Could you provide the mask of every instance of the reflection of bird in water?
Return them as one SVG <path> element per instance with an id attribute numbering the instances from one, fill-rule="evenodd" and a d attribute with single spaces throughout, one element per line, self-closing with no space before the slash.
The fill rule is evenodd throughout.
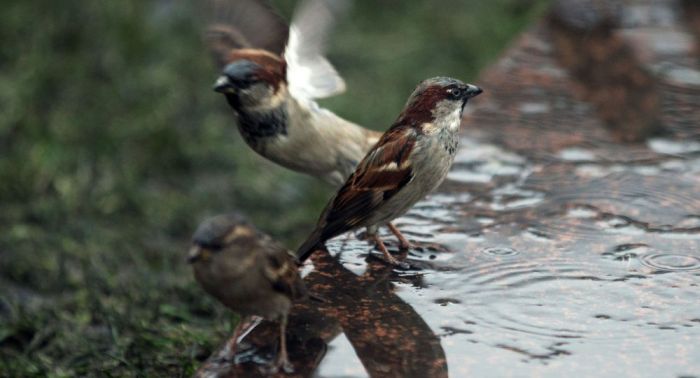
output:
<path id="1" fill-rule="evenodd" d="M 409 243 L 390 222 L 405 213 L 416 203 L 441 184 L 454 160 L 459 140 L 458 134 L 464 108 L 469 99 L 483 92 L 479 87 L 446 77 L 438 77 L 422 81 L 408 99 L 405 107 L 395 122 L 370 151 L 323 211 L 316 228 L 298 250 L 297 255 L 300 261 L 304 260 L 315 250 L 328 240 L 349 231 L 365 227 L 389 263 L 396 265 L 400 264 L 388 251 L 376 232 L 379 226 L 386 225 L 399 239 L 403 248 L 409 248 Z"/>
<path id="2" fill-rule="evenodd" d="M 206 40 L 222 72 L 214 89 L 223 94 L 236 115 L 240 133 L 251 148 L 264 157 L 289 169 L 317 177 L 335 186 L 341 185 L 373 144 L 378 140 L 380 133 L 356 125 L 319 106 L 314 99 L 329 97 L 345 91 L 345 83 L 323 55 L 327 37 L 333 25 L 340 1 L 310 0 L 303 2 L 296 13 L 291 26 L 287 26 L 266 2 L 258 0 L 208 0 L 210 18 L 206 34 Z"/>
<path id="3" fill-rule="evenodd" d="M 290 350 L 295 366 L 295 372 L 301 376 L 312 376 L 319 368 L 333 370 L 333 366 L 324 365 L 323 359 L 326 350 L 321 344 L 330 344 L 343 332 L 355 352 L 340 357 L 347 362 L 355 362 L 370 376 L 447 377 L 447 365 L 444 352 L 439 338 L 415 310 L 416 303 L 407 303 L 396 294 L 393 282 L 399 281 L 414 287 L 424 287 L 422 273 L 395 275 L 392 267 L 375 259 L 368 260 L 366 270 L 362 276 L 357 276 L 344 267 L 338 259 L 324 251 L 312 257 L 315 268 L 303 279 L 310 291 L 327 299 L 319 303 L 304 301 L 296 302 L 289 318 L 289 335 L 295 347 Z M 212 358 L 203 365 L 199 372 L 212 372 L 225 376 L 248 376 L 255 372 L 246 364 L 233 365 L 224 360 Z M 264 351 L 269 343 L 269 334 L 277 329 L 273 323 L 263 322 L 246 337 L 246 341 L 254 346 L 254 351 Z M 342 253 L 361 250 L 361 242 L 355 241 Z M 353 361 L 355 354 L 360 361 Z"/>
<path id="4" fill-rule="evenodd" d="M 288 360 L 285 338 L 287 316 L 294 300 L 304 297 L 306 293 L 303 283 L 297 271 L 293 253 L 281 246 L 246 222 L 237 214 L 228 214 L 218 216 L 205 220 L 198 228 L 194 234 L 188 260 L 192 265 L 195 278 L 206 291 L 232 310 L 240 314 L 244 317 L 237 327 L 231 340 L 231 355 L 235 355 L 236 346 L 241 332 L 249 323 L 252 316 L 260 316 L 280 323 L 280 351 L 274 369 L 281 367 L 287 371 L 291 370 L 291 365 Z"/>

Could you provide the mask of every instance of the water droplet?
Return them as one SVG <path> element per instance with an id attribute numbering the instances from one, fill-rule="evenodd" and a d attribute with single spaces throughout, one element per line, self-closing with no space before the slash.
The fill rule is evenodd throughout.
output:
<path id="1" fill-rule="evenodd" d="M 485 225 L 489 225 L 494 223 L 494 219 L 493 218 L 480 216 L 475 218 L 478 223 Z"/>
<path id="2" fill-rule="evenodd" d="M 519 252 L 511 248 L 507 247 L 490 247 L 483 250 L 482 249 L 482 253 L 492 256 L 503 257 L 509 256 L 513 256 L 519 254 Z"/>
<path id="3" fill-rule="evenodd" d="M 652 254 L 646 255 L 641 258 L 642 263 L 652 268 L 661 270 L 672 271 L 687 271 L 700 270 L 700 257 L 690 255 L 657 253 L 659 254 Z"/>
<path id="4" fill-rule="evenodd" d="M 448 336 L 460 334 L 473 334 L 473 331 L 457 328 L 444 326 L 446 327 L 441 327 L 445 332 L 442 336 Z"/>
<path id="5" fill-rule="evenodd" d="M 590 151 L 584 149 L 578 148 L 565 148 L 567 149 L 559 150 L 558 157 L 566 161 L 572 161 L 576 162 L 585 161 L 595 161 L 595 155 Z"/>
<path id="6" fill-rule="evenodd" d="M 650 148 L 656 152 L 663 154 L 668 154 L 673 155 L 696 152 L 700 150 L 700 142 L 692 141 L 673 140 L 657 138 L 652 138 L 647 143 Z"/>
<path id="7" fill-rule="evenodd" d="M 532 227 L 531 227 L 526 230 L 525 235 L 532 239 L 542 242 L 547 242 L 551 241 L 551 237 L 546 233 L 536 228 Z"/>
<path id="8" fill-rule="evenodd" d="M 584 219 L 589 218 L 593 218 L 599 213 L 594 209 L 592 209 L 588 207 L 579 206 L 577 207 L 570 208 L 566 215 L 569 217 L 574 218 L 582 218 Z"/>
<path id="9" fill-rule="evenodd" d="M 434 303 L 438 304 L 442 306 L 446 306 L 450 304 L 457 304 L 462 303 L 460 300 L 452 298 L 438 298 L 434 300 Z"/>
<path id="10" fill-rule="evenodd" d="M 611 252 L 606 252 L 601 255 L 605 257 L 611 258 L 616 261 L 628 261 L 649 252 L 649 246 L 643 243 L 629 243 L 616 246 Z"/>

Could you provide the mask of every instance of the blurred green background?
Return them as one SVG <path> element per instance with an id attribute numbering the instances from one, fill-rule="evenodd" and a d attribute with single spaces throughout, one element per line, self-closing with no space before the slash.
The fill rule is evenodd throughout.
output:
<path id="1" fill-rule="evenodd" d="M 156 0 L 89 1 L 83 0 L 5 0 L 0 7 L 0 310 L 0 376 L 188 376 L 226 338 L 234 318 L 197 287 L 184 260 L 188 240 L 197 223 L 207 216 L 237 209 L 247 214 L 259 227 L 294 247 L 310 230 L 331 189 L 316 180 L 279 168 L 252 153 L 240 139 L 224 99 L 210 89 L 217 75 L 200 40 L 200 26 L 192 16 L 195 2 Z M 445 74 L 474 82 L 480 69 L 494 61 L 510 40 L 546 8 L 545 1 L 506 0 L 445 2 L 384 0 L 358 2 L 333 36 L 329 57 L 348 82 L 348 93 L 322 103 L 348 119 L 381 131 L 393 121 L 414 86 L 423 78 Z M 277 1 L 288 17 L 295 3 Z"/>

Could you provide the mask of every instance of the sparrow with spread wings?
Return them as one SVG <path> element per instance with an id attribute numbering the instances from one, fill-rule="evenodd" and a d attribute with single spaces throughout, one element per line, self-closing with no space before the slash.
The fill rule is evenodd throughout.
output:
<path id="1" fill-rule="evenodd" d="M 266 2 L 259 0 L 207 0 L 209 19 L 205 39 L 222 73 L 213 89 L 223 94 L 236 115 L 239 131 L 248 145 L 262 156 L 289 169 L 319 178 L 337 187 L 343 183 L 366 153 L 378 140 L 380 133 L 356 125 L 319 106 L 314 100 L 339 94 L 345 90 L 345 83 L 323 54 L 327 37 L 343 2 L 327 0 L 308 0 L 301 3 L 289 28 Z"/>

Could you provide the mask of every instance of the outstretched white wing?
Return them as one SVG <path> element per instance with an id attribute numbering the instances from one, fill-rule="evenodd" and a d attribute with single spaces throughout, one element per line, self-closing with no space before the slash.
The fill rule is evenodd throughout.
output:
<path id="1" fill-rule="evenodd" d="M 346 2 L 342 0 L 307 0 L 301 6 L 296 13 L 289 30 L 289 36 L 284 55 L 287 65 L 287 77 L 290 93 L 298 99 L 313 99 L 329 97 L 345 91 L 345 82 L 323 55 L 328 37 L 333 26 L 335 17 L 341 10 L 345 8 Z"/>

